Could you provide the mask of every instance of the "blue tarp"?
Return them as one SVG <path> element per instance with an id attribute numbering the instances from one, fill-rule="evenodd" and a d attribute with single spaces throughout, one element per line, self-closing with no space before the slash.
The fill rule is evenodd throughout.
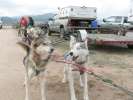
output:
<path id="1" fill-rule="evenodd" d="M 91 21 L 91 28 L 97 28 L 98 25 L 97 20 L 93 20 L 95 21 Z"/>

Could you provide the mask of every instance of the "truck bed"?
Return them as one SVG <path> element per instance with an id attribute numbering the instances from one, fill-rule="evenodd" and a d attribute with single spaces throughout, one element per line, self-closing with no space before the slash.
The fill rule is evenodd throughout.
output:
<path id="1" fill-rule="evenodd" d="M 113 34 L 88 34 L 88 40 L 90 44 L 133 44 L 133 37 L 125 36 L 120 36 Z"/>

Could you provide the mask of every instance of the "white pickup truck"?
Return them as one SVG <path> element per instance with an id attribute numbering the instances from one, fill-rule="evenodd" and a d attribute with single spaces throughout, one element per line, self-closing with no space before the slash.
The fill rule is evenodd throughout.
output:
<path id="1" fill-rule="evenodd" d="M 67 6 L 69 7 L 65 7 L 60 9 L 59 10 L 58 14 L 53 17 L 55 18 L 50 19 L 48 23 L 48 31 L 50 36 L 51 34 L 51 32 L 56 32 L 60 33 L 60 36 L 63 37 L 67 34 L 69 34 L 75 31 L 75 30 L 84 29 L 91 29 L 91 21 L 95 20 L 97 16 L 97 9 L 94 7 L 88 7 L 82 6 L 84 7 L 76 6 Z"/>
<path id="2" fill-rule="evenodd" d="M 110 33 L 113 34 L 111 33 L 117 34 L 126 35 L 126 32 L 132 30 L 133 30 L 133 24 L 132 24 L 128 21 L 128 17 L 124 16 L 111 16 L 105 19 L 99 23 L 99 31 L 101 31 L 101 33 L 104 33 L 104 30 L 106 33 Z"/>

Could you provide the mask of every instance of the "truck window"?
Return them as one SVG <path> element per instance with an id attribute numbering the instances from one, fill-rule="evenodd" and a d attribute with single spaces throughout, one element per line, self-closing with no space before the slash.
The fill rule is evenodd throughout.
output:
<path id="1" fill-rule="evenodd" d="M 105 20 L 108 22 L 115 22 L 115 18 L 111 16 L 111 17 L 106 18 Z"/>
<path id="2" fill-rule="evenodd" d="M 124 23 L 128 23 L 128 17 L 125 17 L 124 19 Z"/>
<path id="3" fill-rule="evenodd" d="M 121 23 L 122 21 L 122 17 L 118 16 L 117 16 L 115 20 L 116 23 Z"/>
<path id="4" fill-rule="evenodd" d="M 105 20 L 108 22 L 121 23 L 122 19 L 122 17 L 120 16 L 113 16 L 109 17 Z"/>

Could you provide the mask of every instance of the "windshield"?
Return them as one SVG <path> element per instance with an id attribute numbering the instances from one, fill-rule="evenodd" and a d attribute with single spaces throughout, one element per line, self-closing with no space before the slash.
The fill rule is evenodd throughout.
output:
<path id="1" fill-rule="evenodd" d="M 122 19 L 122 17 L 120 16 L 112 16 L 110 17 L 109 17 L 105 20 L 108 22 L 110 22 L 121 23 Z"/>

